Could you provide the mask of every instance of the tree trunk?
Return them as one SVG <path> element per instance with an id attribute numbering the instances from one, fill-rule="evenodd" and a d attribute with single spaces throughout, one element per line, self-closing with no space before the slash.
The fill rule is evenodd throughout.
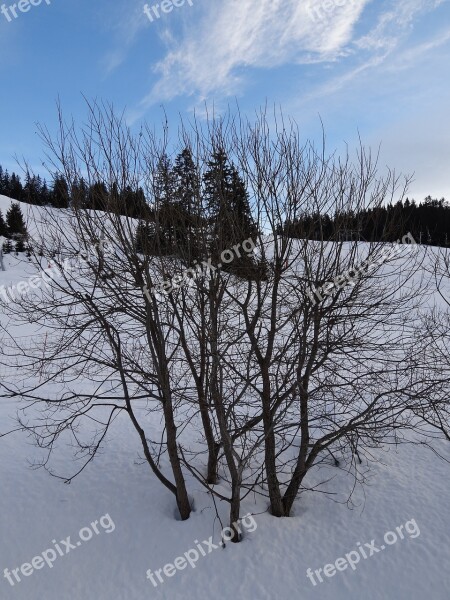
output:
<path id="1" fill-rule="evenodd" d="M 191 512 L 191 508 L 187 492 L 185 480 L 182 470 L 180 457 L 178 452 L 177 441 L 177 429 L 174 418 L 172 404 L 170 399 L 164 398 L 163 405 L 166 429 L 167 445 L 168 454 L 172 469 L 177 490 L 176 497 L 181 519 L 186 521 L 189 517 Z"/>
<path id="2" fill-rule="evenodd" d="M 302 480 L 306 474 L 307 470 L 308 447 L 310 441 L 308 415 L 308 393 L 303 385 L 300 391 L 300 423 L 301 437 L 300 448 L 296 466 L 293 475 L 286 491 L 283 497 L 283 504 L 285 511 L 285 515 L 289 516 L 294 502 L 298 494 Z"/>
<path id="3" fill-rule="evenodd" d="M 271 512 L 273 516 L 280 517 L 285 516 L 285 513 L 279 483 L 277 476 L 276 461 L 276 445 L 275 436 L 273 428 L 273 419 L 270 407 L 270 382 L 269 375 L 265 367 L 266 366 L 262 366 L 263 376 L 263 390 L 262 394 L 263 410 L 263 420 L 265 439 L 265 465 L 270 503 Z"/>

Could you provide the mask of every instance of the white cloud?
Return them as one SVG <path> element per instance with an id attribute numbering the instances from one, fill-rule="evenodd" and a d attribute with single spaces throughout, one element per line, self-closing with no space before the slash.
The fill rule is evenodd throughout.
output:
<path id="1" fill-rule="evenodd" d="M 389 52 L 395 49 L 401 42 L 406 35 L 411 32 L 415 20 L 419 15 L 433 10 L 449 0 L 394 0 L 389 4 L 389 9 L 381 12 L 378 18 L 378 22 L 369 33 L 355 42 L 355 45 L 361 50 Z"/>
<path id="2" fill-rule="evenodd" d="M 368 34 L 353 41 L 352 46 L 357 48 L 360 52 L 357 64 L 351 63 L 337 75 L 332 75 L 317 85 L 313 90 L 302 94 L 300 99 L 295 102 L 297 108 L 322 98 L 329 97 L 350 85 L 354 81 L 364 77 L 364 85 L 368 85 L 373 88 L 383 85 L 382 81 L 386 82 L 385 75 L 389 73 L 395 74 L 399 71 L 405 69 L 413 69 L 421 58 L 425 58 L 435 49 L 446 44 L 450 38 L 450 30 L 440 32 L 430 39 L 404 48 L 403 46 L 411 31 L 411 23 L 422 13 L 431 11 L 439 5 L 450 0 L 397 0 L 393 8 L 386 12 L 380 14 L 376 24 Z M 352 89 L 349 93 L 353 95 L 361 95 L 361 90 Z"/>
<path id="3" fill-rule="evenodd" d="M 286 64 L 296 64 L 337 59 L 344 51 L 346 46 L 351 40 L 353 28 L 365 6 L 371 0 L 331 0 L 334 4 L 312 0 L 302 1 L 294 0 L 211 0 L 208 10 L 201 6 L 203 15 L 197 25 L 192 24 L 186 31 L 183 38 L 155 68 L 161 77 L 149 95 L 141 102 L 143 108 L 161 100 L 168 100 L 180 94 L 197 94 L 201 99 L 214 92 L 228 95 L 235 94 L 243 83 L 238 71 L 243 67 L 273 68 Z M 199 18 L 200 10 L 199 6 L 194 15 Z"/>
<path id="4" fill-rule="evenodd" d="M 387 65 L 387 70 L 392 70 L 397 71 L 413 67 L 417 65 L 419 61 L 420 61 L 436 49 L 447 44 L 450 40 L 450 29 L 447 30 L 440 33 L 435 37 L 422 43 L 416 45 L 399 54 L 399 55 L 392 64 Z"/>
<path id="5" fill-rule="evenodd" d="M 192 97 L 192 106 L 198 106 L 205 99 L 219 98 L 222 103 L 227 96 L 239 96 L 244 90 L 248 91 L 248 67 L 269 70 L 284 66 L 323 64 L 336 67 L 332 69 L 323 69 L 317 84 L 311 79 L 296 98 L 290 96 L 293 92 L 287 85 L 283 104 L 299 106 L 314 103 L 322 97 L 332 96 L 355 81 L 369 81 L 368 76 L 376 78 L 381 69 L 393 72 L 412 65 L 414 59 L 445 43 L 447 36 L 446 32 L 432 40 L 411 46 L 413 28 L 417 19 L 450 0 L 383 0 L 314 0 L 208 0 L 209 4 L 196 4 L 187 14 L 181 36 L 167 38 L 168 53 L 154 68 L 158 78 L 149 93 L 128 115 L 132 123 L 142 116 L 150 106 L 183 95 Z M 373 12 L 369 22 L 362 20 L 366 6 Z M 371 27 L 365 35 L 357 30 L 357 25 Z"/>
<path id="6" fill-rule="evenodd" d="M 107 22 L 103 24 L 112 32 L 115 48 L 106 54 L 102 61 L 102 65 L 106 75 L 110 74 L 124 62 L 129 51 L 141 31 L 143 31 L 148 23 L 143 14 L 143 4 L 138 0 L 138 4 L 134 8 L 130 7 L 129 2 L 125 4 L 117 5 L 108 13 Z"/>

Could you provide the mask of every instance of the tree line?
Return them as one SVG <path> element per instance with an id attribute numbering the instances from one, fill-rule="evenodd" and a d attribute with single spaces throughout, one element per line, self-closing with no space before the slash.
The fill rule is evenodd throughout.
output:
<path id="1" fill-rule="evenodd" d="M 401 238 L 405 231 L 409 231 L 418 244 L 445 247 L 450 246 L 450 204 L 443 198 L 438 200 L 427 196 L 422 203 L 417 204 L 414 199 L 401 199 L 394 203 L 390 202 L 386 205 L 363 209 L 357 212 L 337 212 L 333 214 L 320 214 L 316 212 L 300 215 L 294 220 L 284 222 L 284 231 L 289 235 L 295 238 L 303 238 L 307 233 L 314 239 L 335 240 L 339 239 L 349 241 L 353 240 L 394 242 Z"/>
<path id="2" fill-rule="evenodd" d="M 190 148 L 185 148 L 172 160 L 166 153 L 161 156 L 154 170 L 151 187 L 146 196 L 141 186 L 130 182 L 122 186 L 118 181 L 93 181 L 88 185 L 82 176 L 68 183 L 62 172 L 53 177 L 54 184 L 51 190 L 40 177 L 27 174 L 25 186 L 21 185 L 19 176 L 0 170 L 0 193 L 35 205 L 109 212 L 138 220 L 135 240 L 137 251 L 162 255 L 188 256 L 190 261 L 201 258 L 201 252 L 205 252 L 217 263 L 221 252 L 257 234 L 257 227 L 251 213 L 248 193 L 245 184 L 236 167 L 219 145 L 209 159 L 202 172 L 195 163 Z M 224 267 L 247 276 L 264 276 L 265 267 L 255 265 L 250 256 L 242 256 L 231 265 Z M 3 235 L 10 236 L 13 229 L 5 223 Z M 206 235 L 209 240 L 208 248 L 202 247 Z M 15 204 L 14 212 L 21 209 Z M 19 228 L 15 227 L 14 233 L 19 233 Z"/>
<path id="3" fill-rule="evenodd" d="M 188 242 L 195 253 L 195 230 L 214 220 L 213 233 L 224 236 L 229 226 L 231 213 L 249 237 L 255 231 L 254 218 L 251 213 L 247 188 L 235 166 L 231 163 L 223 149 L 219 147 L 210 161 L 206 173 L 199 174 L 188 147 L 179 153 L 173 161 L 165 154 L 157 168 L 152 199 L 146 196 L 141 186 L 126 185 L 119 190 L 118 182 L 93 181 L 88 185 L 83 177 L 69 185 L 64 174 L 56 173 L 50 186 L 38 175 L 26 173 L 24 185 L 17 173 L 10 174 L 0 166 L 0 194 L 19 201 L 39 206 L 52 206 L 56 208 L 67 208 L 75 204 L 80 208 L 105 211 L 112 210 L 125 216 L 142 219 L 137 237 L 138 246 L 149 248 L 158 246 L 158 251 L 173 254 L 181 243 Z M 377 241 L 393 242 L 400 238 L 406 229 L 411 232 L 417 243 L 442 247 L 450 245 L 450 204 L 443 197 L 439 200 L 429 196 L 420 202 L 407 198 L 375 208 L 363 209 L 359 212 L 305 213 L 283 223 L 284 232 L 294 238 L 302 238 L 308 233 L 312 239 L 336 240 L 337 236 L 346 240 Z M 237 240 L 230 234 L 230 243 Z"/>
<path id="4" fill-rule="evenodd" d="M 98 210 L 104 209 L 106 197 L 117 193 L 117 187 L 109 190 L 104 182 L 93 182 L 88 186 L 82 176 L 70 189 L 65 176 L 61 173 L 54 176 L 50 185 L 41 176 L 33 174 L 27 170 L 23 184 L 19 175 L 14 172 L 10 174 L 0 166 L 0 195 L 4 195 L 18 201 L 37 206 L 49 206 L 62 209 L 69 208 L 75 199 L 84 208 Z M 141 207 L 144 198 L 141 189 L 134 193 L 129 188 L 122 191 L 118 200 L 122 207 L 121 211 L 125 214 L 133 213 L 133 205 Z"/>

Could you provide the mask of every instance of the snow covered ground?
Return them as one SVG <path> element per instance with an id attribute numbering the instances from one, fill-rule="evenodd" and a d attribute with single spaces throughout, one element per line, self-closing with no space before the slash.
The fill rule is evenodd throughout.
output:
<path id="1" fill-rule="evenodd" d="M 322 467 L 333 480 L 324 489 L 335 495 L 305 491 L 297 501 L 293 518 L 275 519 L 267 514 L 264 500 L 249 496 L 243 503 L 241 514 L 252 513 L 243 543 L 209 550 L 203 543 L 204 557 L 196 545 L 213 536 L 212 544 L 219 545 L 221 527 L 212 500 L 196 482 L 188 478 L 188 488 L 194 499 L 195 511 L 187 522 L 176 521 L 174 498 L 157 481 L 140 457 L 141 450 L 127 420 L 117 419 L 101 455 L 69 485 L 29 466 L 44 456 L 21 432 L 0 439 L 0 470 L 2 509 L 0 513 L 0 598 L 24 600 L 142 600 L 148 598 L 196 600 L 209 597 L 255 599 L 354 600 L 448 600 L 450 593 L 450 503 L 448 498 L 450 466 L 429 450 L 413 446 L 391 447 L 379 452 L 380 462 L 372 466 L 367 487 L 355 489 L 351 505 L 345 503 L 354 481 L 336 466 Z M 13 284 L 30 276 L 31 267 L 12 256 L 6 256 L 6 273 L 0 273 L 0 286 Z M 155 587 L 146 575 L 148 568 L 154 573 L 191 550 L 199 556 L 193 568 L 188 564 L 181 570 L 166 569 L 172 576 L 159 572 L 164 581 Z M 17 405 L 11 400 L 0 400 L 0 433 L 12 428 Z M 342 558 L 356 562 L 357 549 L 361 560 L 327 578 L 322 569 Z M 55 464 L 60 472 L 72 473 L 71 451 L 62 447 Z M 438 452 L 450 460 L 450 445 L 436 442 Z M 217 502 L 223 525 L 227 524 L 228 505 Z M 37 559 L 34 570 L 23 565 L 44 554 L 51 566 Z M 4 214 L 10 201 L 2 196 L 0 206 Z M 321 572 L 308 579 L 307 569 Z M 0 315 L 1 324 L 7 324 L 7 314 Z M 313 475 L 325 480 L 323 472 Z"/>

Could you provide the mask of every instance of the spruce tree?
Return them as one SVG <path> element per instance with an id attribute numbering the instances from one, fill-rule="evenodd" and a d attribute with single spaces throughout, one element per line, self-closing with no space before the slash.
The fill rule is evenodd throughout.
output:
<path id="1" fill-rule="evenodd" d="M 149 207 L 146 202 L 144 193 L 141 187 L 135 190 L 130 186 L 126 186 L 118 195 L 118 209 L 119 213 L 132 218 L 143 218 L 149 215 Z"/>
<path id="2" fill-rule="evenodd" d="M 7 185 L 7 181 L 6 177 L 8 172 L 4 172 L 2 167 L 0 164 L 0 195 L 6 195 Z"/>
<path id="3" fill-rule="evenodd" d="M 208 169 L 203 176 L 205 209 L 207 213 L 210 226 L 210 253 L 214 262 L 222 263 L 220 256 L 223 250 L 232 250 L 235 245 L 241 245 L 244 240 L 251 238 L 254 242 L 258 229 L 252 217 L 248 193 L 245 184 L 236 167 L 229 160 L 224 150 L 219 148 L 208 163 Z M 267 264 L 257 263 L 252 255 L 241 253 L 240 257 L 236 255 L 231 263 L 222 264 L 222 269 L 246 279 L 267 279 Z"/>
<path id="4" fill-rule="evenodd" d="M 189 148 L 185 148 L 176 158 L 173 170 L 175 182 L 175 197 L 179 215 L 179 242 L 183 247 L 189 260 L 198 256 L 198 243 L 196 234 L 202 223 L 202 210 L 200 192 L 201 183 L 198 170 L 193 160 L 192 154 Z"/>
<path id="5" fill-rule="evenodd" d="M 25 237 L 27 233 L 26 227 L 22 212 L 19 203 L 12 203 L 6 214 L 6 223 L 8 235 L 12 237 L 16 237 L 20 236 Z"/>
<path id="6" fill-rule="evenodd" d="M 71 187 L 70 196 L 70 204 L 79 209 L 82 208 L 88 208 L 88 187 L 84 179 L 80 178 L 79 180 L 74 182 Z"/>
<path id="7" fill-rule="evenodd" d="M 239 243 L 249 238 L 254 237 L 257 233 L 257 228 L 252 217 L 251 212 L 248 193 L 245 184 L 236 168 L 232 165 L 231 202 L 231 206 L 233 229 L 233 234 L 236 241 L 235 243 Z"/>
<path id="8" fill-rule="evenodd" d="M 12 243 L 10 239 L 6 239 L 8 240 L 3 244 L 3 253 L 5 254 L 9 254 L 13 251 L 13 247 Z"/>
<path id="9" fill-rule="evenodd" d="M 90 186 L 87 196 L 86 208 L 94 210 L 106 211 L 108 206 L 108 192 L 106 186 L 103 182 L 96 182 Z"/>
<path id="10" fill-rule="evenodd" d="M 223 149 L 220 148 L 212 154 L 211 160 L 207 162 L 208 168 L 203 177 L 204 187 L 205 210 L 210 221 L 215 227 L 220 226 L 221 218 L 230 209 L 230 200 L 232 185 L 232 169 L 229 163 L 227 155 Z"/>
<path id="11" fill-rule="evenodd" d="M 142 220 L 140 220 L 136 229 L 135 238 L 135 248 L 136 252 L 145 256 L 154 255 L 157 251 L 157 242 L 155 232 L 155 223 Z"/>
<path id="12" fill-rule="evenodd" d="M 35 205 L 41 205 L 42 202 L 41 193 L 42 182 L 39 176 L 37 177 L 27 172 L 25 179 L 25 184 L 23 189 L 24 201 L 30 204 Z"/>
<path id="13" fill-rule="evenodd" d="M 221 147 L 212 154 L 211 160 L 207 162 L 208 168 L 203 176 L 204 192 L 204 207 L 208 222 L 211 241 L 210 253 L 214 261 L 217 261 L 220 254 L 223 250 L 229 248 L 234 237 L 230 226 L 232 214 L 232 196 L 233 174 L 232 169 L 225 151 Z"/>
<path id="14" fill-rule="evenodd" d="M 165 154 L 160 160 L 155 174 L 154 185 L 154 197 L 157 216 L 156 221 L 156 229 L 157 245 L 161 254 L 172 254 L 176 253 L 177 241 L 178 237 L 177 232 L 179 217 L 175 199 L 175 184 L 171 161 Z"/>
<path id="15" fill-rule="evenodd" d="M 10 176 L 7 170 L 4 171 L 0 165 L 0 195 L 4 195 L 9 197 L 18 201 L 23 200 L 23 190 L 22 185 L 20 181 L 20 177 L 14 173 Z"/>
<path id="16" fill-rule="evenodd" d="M 50 204 L 56 208 L 68 208 L 69 204 L 69 191 L 67 182 L 63 176 L 56 176 L 54 180 L 53 186 L 52 190 L 50 194 Z"/>
<path id="17" fill-rule="evenodd" d="M 9 197 L 19 201 L 24 201 L 24 192 L 22 184 L 19 176 L 14 173 L 12 173 L 9 183 L 8 192 Z"/>
<path id="18" fill-rule="evenodd" d="M 0 237 L 6 237 L 7 235 L 7 228 L 1 209 L 0 211 Z"/>

